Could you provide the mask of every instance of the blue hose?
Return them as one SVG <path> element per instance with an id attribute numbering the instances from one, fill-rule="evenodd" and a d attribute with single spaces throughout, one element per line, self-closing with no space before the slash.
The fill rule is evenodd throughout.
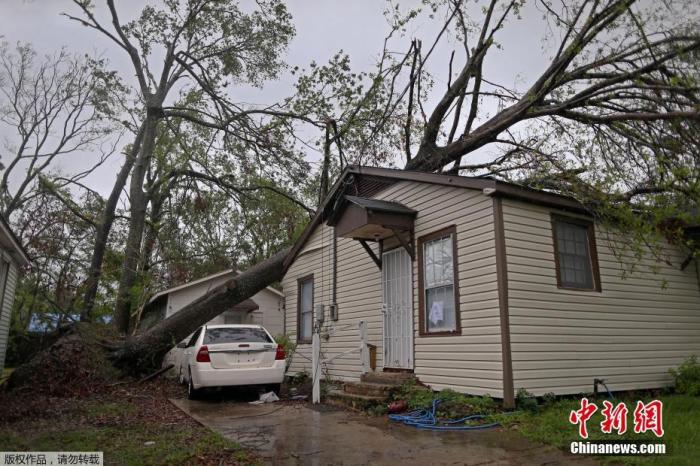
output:
<path id="1" fill-rule="evenodd" d="M 477 425 L 464 425 L 464 422 L 484 419 L 485 415 L 472 415 L 458 419 L 448 420 L 438 420 L 436 416 L 437 407 L 440 403 L 439 398 L 433 401 L 431 409 L 421 409 L 412 411 L 406 414 L 390 414 L 389 419 L 396 422 L 400 422 L 406 425 L 415 427 L 420 429 L 433 430 L 459 431 L 460 430 L 475 430 L 492 428 L 498 426 L 498 423 L 493 423 Z"/>

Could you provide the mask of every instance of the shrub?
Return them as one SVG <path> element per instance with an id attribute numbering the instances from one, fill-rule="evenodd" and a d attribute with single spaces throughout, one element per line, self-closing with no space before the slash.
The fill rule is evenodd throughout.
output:
<path id="1" fill-rule="evenodd" d="M 301 371 L 290 377 L 290 384 L 294 386 L 299 386 L 304 384 L 310 381 L 311 377 L 309 373 L 305 371 Z"/>
<path id="2" fill-rule="evenodd" d="M 557 400 L 557 399 L 556 395 L 552 392 L 548 392 L 542 395 L 542 401 L 545 406 L 548 406 L 554 404 Z"/>
<path id="3" fill-rule="evenodd" d="M 700 365 L 697 361 L 697 357 L 694 355 L 687 359 L 676 369 L 669 369 L 670 374 L 673 376 L 675 383 L 675 389 L 677 393 L 693 396 L 700 396 Z"/>
<path id="4" fill-rule="evenodd" d="M 490 414 L 495 412 L 497 406 L 495 401 L 489 395 L 481 396 L 472 396 L 460 393 L 450 389 L 445 389 L 437 393 L 416 384 L 415 381 L 410 381 L 400 387 L 394 394 L 394 399 L 401 400 L 405 400 L 409 409 L 430 409 L 434 400 L 439 399 L 440 403 L 437 410 L 437 416 L 441 418 L 458 418 L 467 416 L 473 414 Z"/>
<path id="5" fill-rule="evenodd" d="M 410 380 L 399 387 L 394 393 L 394 399 L 399 400 L 405 400 L 409 409 L 414 410 L 412 409 L 426 408 L 430 407 L 435 397 L 434 392 L 424 387 L 417 385 L 414 380 Z"/>
<path id="6" fill-rule="evenodd" d="M 279 334 L 275 338 L 276 343 L 280 345 L 284 348 L 286 356 L 285 359 L 285 371 L 289 369 L 292 361 L 293 355 L 296 349 L 296 343 L 289 336 L 284 334 Z"/>
<path id="7" fill-rule="evenodd" d="M 536 411 L 538 408 L 537 400 L 534 395 L 529 392 L 523 388 L 519 388 L 516 394 L 515 403 L 517 408 L 522 410 L 531 411 Z"/>

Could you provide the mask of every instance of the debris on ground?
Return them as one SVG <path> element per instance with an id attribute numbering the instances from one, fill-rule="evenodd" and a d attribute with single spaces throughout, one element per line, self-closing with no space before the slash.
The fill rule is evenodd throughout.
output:
<path id="1" fill-rule="evenodd" d="M 271 403 L 279 401 L 281 399 L 275 394 L 274 390 L 266 393 L 262 393 L 259 398 L 259 400 L 249 402 L 249 404 L 256 405 L 260 404 Z"/>

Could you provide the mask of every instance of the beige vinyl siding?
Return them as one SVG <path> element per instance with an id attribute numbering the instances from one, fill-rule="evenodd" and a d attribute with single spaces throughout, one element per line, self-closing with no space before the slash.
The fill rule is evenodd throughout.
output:
<path id="1" fill-rule="evenodd" d="M 328 339 L 322 339 L 322 357 L 329 358 L 359 346 L 359 323 L 361 319 L 367 323 L 368 333 L 368 342 L 381 348 L 382 323 L 380 309 L 381 297 L 380 274 L 376 266 L 357 242 L 346 238 L 338 238 L 338 277 L 337 296 L 339 321 L 332 321 L 326 309 L 324 334 L 331 335 Z M 332 297 L 332 245 L 333 229 L 323 224 L 316 229 L 287 272 L 282 283 L 286 300 L 287 332 L 296 339 L 298 310 L 298 279 L 313 274 L 314 278 L 314 307 L 319 304 L 330 304 Z M 324 369 L 324 374 L 334 379 L 349 380 L 360 379 L 360 353 L 352 353 L 335 360 Z M 296 349 L 297 353 L 290 368 L 290 373 L 305 372 L 311 373 L 311 344 L 299 344 Z M 378 364 L 381 364 L 381 349 L 378 353 Z"/>
<path id="2" fill-rule="evenodd" d="M 6 355 L 6 351 L 8 340 L 9 330 L 18 277 L 18 269 L 17 265 L 13 260 L 9 260 L 9 264 L 7 280 L 2 303 L 0 309 L 0 374 L 2 374 Z"/>
<path id="3" fill-rule="evenodd" d="M 669 369 L 691 354 L 700 354 L 700 288 L 695 267 L 691 266 L 680 272 L 680 264 L 685 258 L 681 251 L 669 245 L 664 245 L 663 256 L 671 261 L 671 266 L 648 255 L 629 274 L 631 260 L 621 262 L 614 256 L 614 250 L 620 251 L 621 234 L 596 228 L 596 243 L 600 268 L 602 292 L 557 289 L 554 252 L 549 209 L 511 200 L 503 200 L 509 291 L 510 330 L 515 389 L 523 388 L 538 395 L 546 393 L 569 394 L 592 391 L 594 378 L 604 378 L 612 391 L 662 387 L 670 383 Z M 658 267 L 656 274 L 650 266 Z"/>
<path id="4" fill-rule="evenodd" d="M 492 200 L 478 191 L 422 183 L 402 181 L 373 196 L 379 199 L 399 202 L 418 211 L 415 226 L 415 238 L 454 224 L 457 229 L 460 300 L 462 335 L 421 337 L 418 332 L 417 262 L 413 265 L 415 373 L 420 380 L 435 389 L 450 388 L 469 393 L 502 396 L 502 370 Z M 361 319 L 367 322 L 370 343 L 378 346 L 378 370 L 382 370 L 382 306 L 381 273 L 357 241 L 338 238 L 338 283 L 337 294 L 340 320 L 330 325 L 330 339 L 321 341 L 323 354 L 327 358 L 357 346 L 359 342 L 357 324 Z M 329 304 L 331 297 L 332 229 L 324 225 L 317 228 L 291 266 L 282 282 L 286 298 L 288 333 L 296 333 L 297 302 L 297 278 L 314 273 L 314 304 Z M 329 363 L 328 373 L 332 379 L 355 380 L 360 376 L 359 354 L 352 354 Z M 296 350 L 304 356 L 295 357 L 289 372 L 310 371 L 310 345 L 300 345 Z"/>

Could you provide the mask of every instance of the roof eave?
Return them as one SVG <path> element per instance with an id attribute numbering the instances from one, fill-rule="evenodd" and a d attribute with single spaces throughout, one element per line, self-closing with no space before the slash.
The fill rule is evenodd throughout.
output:
<path id="1" fill-rule="evenodd" d="M 440 174 L 394 169 L 350 165 L 345 168 L 332 187 L 321 205 L 283 262 L 284 272 L 286 272 L 308 239 L 323 217 L 324 213 L 336 196 L 339 188 L 346 177 L 353 174 L 381 177 L 403 181 L 412 181 L 479 190 L 493 190 L 493 195 L 516 199 L 527 202 L 580 213 L 590 213 L 584 205 L 572 198 L 554 193 L 550 193 L 491 179 L 481 178 L 467 178 L 454 175 Z"/>
<path id="2" fill-rule="evenodd" d="M 17 261 L 22 267 L 30 266 L 31 263 L 26 252 L 22 246 L 21 243 L 10 227 L 9 225 L 3 217 L 0 217 L 0 229 L 2 232 L 9 240 L 12 245 L 14 251 L 11 252 L 11 254 Z"/>

